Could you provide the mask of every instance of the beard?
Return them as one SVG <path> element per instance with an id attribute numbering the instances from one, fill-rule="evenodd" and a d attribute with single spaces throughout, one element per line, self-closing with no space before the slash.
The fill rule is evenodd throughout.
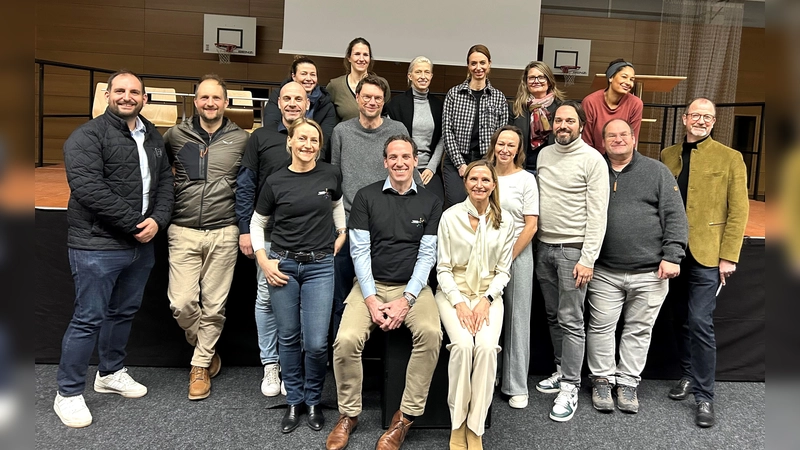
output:
<path id="1" fill-rule="evenodd" d="M 557 130 L 560 131 L 565 131 L 569 133 L 569 134 L 565 136 L 558 133 L 557 131 L 556 136 L 556 142 L 561 145 L 568 145 L 575 141 L 581 134 L 577 132 L 573 133 L 568 130 Z"/>
<path id="2" fill-rule="evenodd" d="M 128 119 L 133 118 L 138 116 L 144 105 L 140 103 L 135 105 L 133 110 L 129 113 L 127 112 L 123 113 L 120 109 L 118 103 L 110 103 L 108 106 L 112 113 L 123 119 Z"/>

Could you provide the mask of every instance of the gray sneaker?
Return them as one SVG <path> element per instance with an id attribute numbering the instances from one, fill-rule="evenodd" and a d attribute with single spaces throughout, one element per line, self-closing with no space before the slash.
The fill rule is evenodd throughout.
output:
<path id="1" fill-rule="evenodd" d="M 611 386 L 607 378 L 594 378 L 592 381 L 592 402 L 595 409 L 602 412 L 613 412 L 614 408 L 614 402 L 611 393 Z"/>
<path id="2" fill-rule="evenodd" d="M 620 410 L 624 412 L 634 414 L 638 412 L 639 406 L 637 393 L 637 389 L 635 386 L 619 385 L 616 387 L 617 401 L 617 405 Z"/>

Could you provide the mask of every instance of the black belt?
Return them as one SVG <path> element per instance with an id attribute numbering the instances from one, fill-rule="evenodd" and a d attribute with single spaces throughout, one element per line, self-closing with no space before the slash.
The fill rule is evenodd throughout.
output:
<path id="1" fill-rule="evenodd" d="M 572 243 L 554 244 L 546 243 L 539 241 L 543 244 L 549 247 L 562 248 L 569 248 L 581 250 L 583 245 L 583 243 Z"/>
<path id="2" fill-rule="evenodd" d="M 325 258 L 329 255 L 329 253 L 321 252 L 296 252 L 279 250 L 274 252 L 283 258 L 291 259 L 301 263 L 316 262 Z"/>

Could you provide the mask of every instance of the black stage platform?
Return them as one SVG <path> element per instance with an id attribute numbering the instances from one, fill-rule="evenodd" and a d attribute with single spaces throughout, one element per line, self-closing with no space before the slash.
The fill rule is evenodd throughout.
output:
<path id="1" fill-rule="evenodd" d="M 715 319 L 718 353 L 717 379 L 729 381 L 763 381 L 765 377 L 765 345 L 766 341 L 764 276 L 765 272 L 764 239 L 746 239 L 736 274 L 722 291 L 718 299 Z M 73 310 L 74 290 L 67 257 L 66 238 L 66 210 L 35 209 L 36 231 L 35 254 L 37 265 L 36 282 L 32 289 L 35 303 L 35 363 L 58 363 L 61 340 Z M 131 365 L 188 367 L 191 350 L 171 314 L 166 293 L 168 274 L 165 232 L 156 237 L 156 263 L 147 286 L 142 307 L 136 317 L 129 343 L 126 364 Z M 227 306 L 225 330 L 217 346 L 227 365 L 260 365 L 254 318 L 255 288 L 255 266 L 253 261 L 240 255 Z M 644 377 L 654 379 L 679 378 L 679 371 L 669 311 L 669 299 L 656 323 Z M 536 285 L 533 301 L 531 358 L 530 373 L 535 374 L 549 374 L 553 369 L 552 350 L 545 320 L 543 301 Z M 365 375 L 382 378 L 383 373 L 373 364 L 374 370 L 365 370 Z M 440 357 L 448 357 L 445 349 Z"/>

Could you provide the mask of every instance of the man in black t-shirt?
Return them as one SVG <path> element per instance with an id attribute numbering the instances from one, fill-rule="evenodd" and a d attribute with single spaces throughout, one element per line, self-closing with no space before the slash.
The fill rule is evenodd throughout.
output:
<path id="1" fill-rule="evenodd" d="M 237 179 L 236 202 L 236 211 L 239 227 L 239 249 L 247 258 L 254 258 L 250 234 L 250 223 L 256 203 L 268 176 L 280 169 L 288 166 L 291 161 L 287 150 L 287 128 L 294 120 L 305 116 L 309 103 L 305 90 L 299 83 L 289 82 L 281 88 L 278 101 L 278 105 L 282 118 L 280 123 L 256 129 L 252 134 L 245 149 Z M 277 343 L 277 327 L 269 299 L 268 284 L 260 267 L 256 262 L 257 280 L 257 294 L 255 311 L 260 357 L 264 370 L 261 386 L 262 394 L 269 397 L 277 396 L 282 390 L 279 374 Z M 270 249 L 270 242 L 265 242 L 267 254 Z"/>
<path id="2" fill-rule="evenodd" d="M 388 431 L 382 435 L 375 447 L 380 450 L 400 448 L 407 432 L 416 417 L 423 414 L 431 380 L 438 358 L 442 335 L 438 311 L 427 278 L 436 260 L 437 231 L 443 205 L 436 195 L 417 186 L 412 177 L 418 161 L 416 145 L 410 137 L 398 134 L 389 138 L 384 146 L 384 166 L 390 174 L 386 180 L 371 184 L 357 191 L 351 208 L 348 225 L 352 256 L 358 281 L 345 301 L 346 305 L 334 346 L 334 365 L 340 418 L 327 440 L 327 449 L 342 449 L 347 445 L 350 434 L 357 424 L 362 407 L 361 395 L 362 379 L 361 354 L 372 330 L 378 326 L 384 331 L 394 330 L 404 323 L 412 333 L 414 346 L 407 369 L 405 389 L 399 410 L 394 415 Z"/>

